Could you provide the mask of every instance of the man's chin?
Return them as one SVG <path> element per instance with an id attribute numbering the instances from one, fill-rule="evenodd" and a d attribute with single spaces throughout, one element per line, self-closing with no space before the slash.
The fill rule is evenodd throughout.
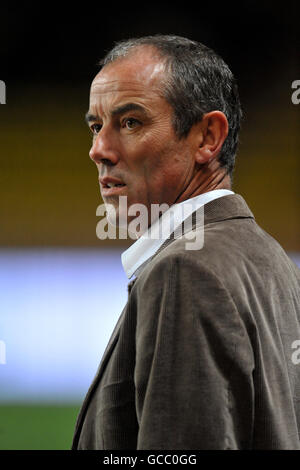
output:
<path id="1" fill-rule="evenodd" d="M 123 214 L 120 214 L 117 210 L 109 208 L 107 210 L 107 219 L 108 223 L 115 227 L 124 228 L 128 227 L 128 215 L 127 213 Z"/>
<path id="2" fill-rule="evenodd" d="M 134 204 L 128 207 L 126 199 L 120 198 L 119 203 L 118 205 L 109 203 L 105 203 L 106 215 L 107 222 L 112 226 L 123 230 L 127 230 L 129 235 L 133 238 L 138 238 L 147 231 L 149 224 L 149 217 L 147 207 L 142 204 Z"/>

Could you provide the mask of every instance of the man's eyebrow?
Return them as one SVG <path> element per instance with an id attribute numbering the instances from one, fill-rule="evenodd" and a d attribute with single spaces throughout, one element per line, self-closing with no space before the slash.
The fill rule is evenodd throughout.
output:
<path id="1" fill-rule="evenodd" d="M 114 116 L 124 114 L 129 111 L 139 111 L 143 113 L 143 114 L 147 114 L 147 113 L 144 107 L 136 103 L 131 103 L 131 102 L 120 106 L 112 110 L 111 115 Z"/>
<path id="2" fill-rule="evenodd" d="M 143 113 L 144 115 L 148 115 L 146 109 L 142 106 L 136 103 L 130 103 L 132 102 L 119 106 L 111 111 L 111 116 L 113 117 L 124 114 L 127 112 L 132 111 L 139 111 Z M 91 122 L 100 121 L 101 119 L 100 117 L 95 115 L 88 112 L 87 112 L 85 116 L 85 120 L 88 125 Z"/>
<path id="3" fill-rule="evenodd" d="M 85 115 L 85 121 L 88 125 L 91 122 L 99 121 L 99 117 L 88 112 Z"/>

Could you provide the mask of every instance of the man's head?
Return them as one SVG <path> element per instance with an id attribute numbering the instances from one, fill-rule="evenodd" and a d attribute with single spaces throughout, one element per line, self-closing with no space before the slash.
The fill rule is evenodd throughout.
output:
<path id="1" fill-rule="evenodd" d="M 91 88 L 89 113 L 87 117 L 94 136 L 90 155 L 98 167 L 101 185 L 101 192 L 105 203 L 111 203 L 116 207 L 119 195 L 127 195 L 129 205 L 136 203 L 144 203 L 150 212 L 150 204 L 173 204 L 218 187 L 229 187 L 234 164 L 241 114 L 237 88 L 232 74 L 222 59 L 204 45 L 179 37 L 161 35 L 119 42 L 101 61 L 102 68 L 93 81 Z M 108 189 L 106 184 L 113 183 L 113 178 L 126 186 Z"/>

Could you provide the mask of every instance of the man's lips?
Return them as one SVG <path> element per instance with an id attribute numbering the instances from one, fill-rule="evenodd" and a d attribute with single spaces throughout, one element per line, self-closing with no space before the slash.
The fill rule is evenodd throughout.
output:
<path id="1" fill-rule="evenodd" d="M 101 190 L 101 192 L 102 196 L 106 196 L 117 195 L 124 190 L 125 184 L 122 180 L 116 178 L 110 177 L 104 177 L 99 179 Z"/>

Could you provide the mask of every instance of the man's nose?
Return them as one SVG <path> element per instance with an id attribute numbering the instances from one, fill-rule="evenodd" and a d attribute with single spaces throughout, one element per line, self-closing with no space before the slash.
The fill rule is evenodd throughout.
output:
<path id="1" fill-rule="evenodd" d="M 119 152 L 117 146 L 117 140 L 116 136 L 113 137 L 110 132 L 102 127 L 100 131 L 95 137 L 91 148 L 89 154 L 90 158 L 97 164 L 101 163 L 105 164 L 109 166 L 114 165 L 118 162 L 119 158 Z"/>

